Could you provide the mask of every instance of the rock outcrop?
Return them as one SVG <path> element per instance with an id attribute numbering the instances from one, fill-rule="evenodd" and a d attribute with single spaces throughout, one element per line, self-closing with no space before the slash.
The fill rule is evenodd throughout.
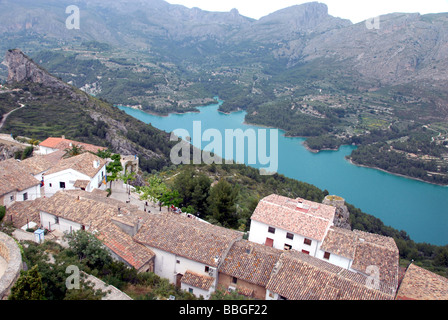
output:
<path id="1" fill-rule="evenodd" d="M 336 207 L 336 212 L 334 220 L 334 225 L 337 227 L 346 229 L 351 230 L 351 225 L 350 227 L 349 220 L 350 214 L 347 207 L 345 205 L 345 200 L 339 196 L 329 195 L 330 196 L 326 196 L 322 203 L 326 205 L 328 205 Z"/>
<path id="2" fill-rule="evenodd" d="M 20 50 L 18 49 L 12 49 L 7 51 L 5 59 L 6 64 L 8 68 L 8 76 L 7 83 L 21 82 L 25 82 L 40 83 L 48 87 L 59 89 L 72 89 L 69 85 L 51 75 L 45 70 L 35 63 Z"/>

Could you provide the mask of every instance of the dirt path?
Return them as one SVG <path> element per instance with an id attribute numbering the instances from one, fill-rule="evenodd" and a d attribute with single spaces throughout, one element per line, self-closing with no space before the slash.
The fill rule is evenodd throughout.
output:
<path id="1" fill-rule="evenodd" d="M 19 104 L 21 105 L 20 107 L 13 110 L 8 113 L 4 114 L 2 120 L 0 122 L 0 129 L 2 128 L 7 119 L 9 115 L 15 111 L 16 111 L 26 106 L 23 104 Z"/>

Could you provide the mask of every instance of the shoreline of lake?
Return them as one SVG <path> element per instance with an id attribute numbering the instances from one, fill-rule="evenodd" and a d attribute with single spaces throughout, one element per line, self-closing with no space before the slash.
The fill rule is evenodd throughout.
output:
<path id="1" fill-rule="evenodd" d="M 448 188 L 442 186 L 385 171 L 381 169 L 358 165 L 348 162 L 346 158 L 353 151 L 354 145 L 341 145 L 338 150 L 313 153 L 303 143 L 304 137 L 288 137 L 284 134 L 284 130 L 278 129 L 283 133 L 279 138 L 279 156 L 280 162 L 277 172 L 287 177 L 314 185 L 322 190 L 327 190 L 331 193 L 340 195 L 350 203 L 363 211 L 380 219 L 384 224 L 399 230 L 405 230 L 414 241 L 443 245 L 448 244 L 448 236 L 445 231 L 448 227 L 448 216 L 446 210 L 448 206 Z M 219 104 L 197 108 L 199 113 L 186 113 L 164 117 L 153 115 L 143 111 L 129 108 L 122 108 L 129 114 L 164 131 L 171 131 L 181 127 L 190 132 L 194 121 L 202 121 L 202 129 L 234 130 L 239 129 L 245 130 L 247 126 L 255 130 L 264 126 L 244 122 L 244 111 L 227 114 L 218 111 Z"/>

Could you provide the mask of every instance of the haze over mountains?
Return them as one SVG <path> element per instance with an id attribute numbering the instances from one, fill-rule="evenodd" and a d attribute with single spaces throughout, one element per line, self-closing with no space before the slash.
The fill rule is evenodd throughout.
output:
<path id="1" fill-rule="evenodd" d="M 433 84 L 444 86 L 439 82 L 448 80 L 448 14 L 425 15 L 402 13 L 393 13 L 381 17 L 379 29 L 368 29 L 365 23 L 353 24 L 349 21 L 329 16 L 326 4 L 314 2 L 283 9 L 257 20 L 241 16 L 236 9 L 226 13 L 218 12 L 209 12 L 196 8 L 189 9 L 183 6 L 170 4 L 162 0 L 132 0 L 114 1 L 92 0 L 71 0 L 17 1 L 5 0 L 0 2 L 0 35 L 3 41 L 0 46 L 3 51 L 16 45 L 25 51 L 27 44 L 38 42 L 42 49 L 69 42 L 95 40 L 131 50 L 154 51 L 179 60 L 188 59 L 182 51 L 191 52 L 192 48 L 196 59 L 217 62 L 226 55 L 237 59 L 242 56 L 249 57 L 253 63 L 259 62 L 266 53 L 290 66 L 324 58 L 341 62 L 343 67 L 350 68 L 355 73 L 359 73 L 373 84 L 401 84 L 424 80 Z M 64 24 L 68 16 L 64 11 L 70 4 L 80 7 L 81 17 L 80 30 L 68 30 Z M 172 43 L 177 45 L 178 51 L 172 51 Z"/>

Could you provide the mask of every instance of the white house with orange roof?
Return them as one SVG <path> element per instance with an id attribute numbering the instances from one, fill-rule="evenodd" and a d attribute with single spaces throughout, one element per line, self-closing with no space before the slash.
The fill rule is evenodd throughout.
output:
<path id="1" fill-rule="evenodd" d="M 90 192 L 96 189 L 106 190 L 106 165 L 107 161 L 89 152 L 86 152 L 79 155 L 68 158 L 63 158 L 54 166 L 46 172 L 43 177 L 45 192 L 45 197 L 50 197 L 60 190 L 84 190 Z"/>
<path id="2" fill-rule="evenodd" d="M 294 199 L 274 194 L 264 198 L 260 201 L 251 218 L 251 223 L 249 235 L 249 241 L 250 241 L 283 250 L 289 250 L 293 249 L 310 255 L 316 257 L 327 232 L 333 223 L 336 208 L 334 207 L 298 198 Z"/>
<path id="3" fill-rule="evenodd" d="M 43 141 L 39 145 L 39 153 L 43 155 L 49 154 L 55 152 L 59 150 L 64 150 L 70 148 L 74 146 L 78 146 L 82 147 L 86 151 L 96 153 L 100 150 L 105 150 L 108 148 L 97 146 L 90 144 L 76 141 L 67 139 L 63 136 L 59 138 L 54 137 L 50 137 Z"/>
<path id="4" fill-rule="evenodd" d="M 291 250 L 306 254 L 347 270 L 364 275 L 378 275 L 377 281 L 391 290 L 396 290 L 398 284 L 399 250 L 393 238 L 361 231 L 344 229 L 334 226 L 335 207 L 302 199 L 292 199 L 277 195 L 270 195 L 260 201 L 251 218 L 251 224 L 249 236 L 250 241 L 283 250 Z"/>

